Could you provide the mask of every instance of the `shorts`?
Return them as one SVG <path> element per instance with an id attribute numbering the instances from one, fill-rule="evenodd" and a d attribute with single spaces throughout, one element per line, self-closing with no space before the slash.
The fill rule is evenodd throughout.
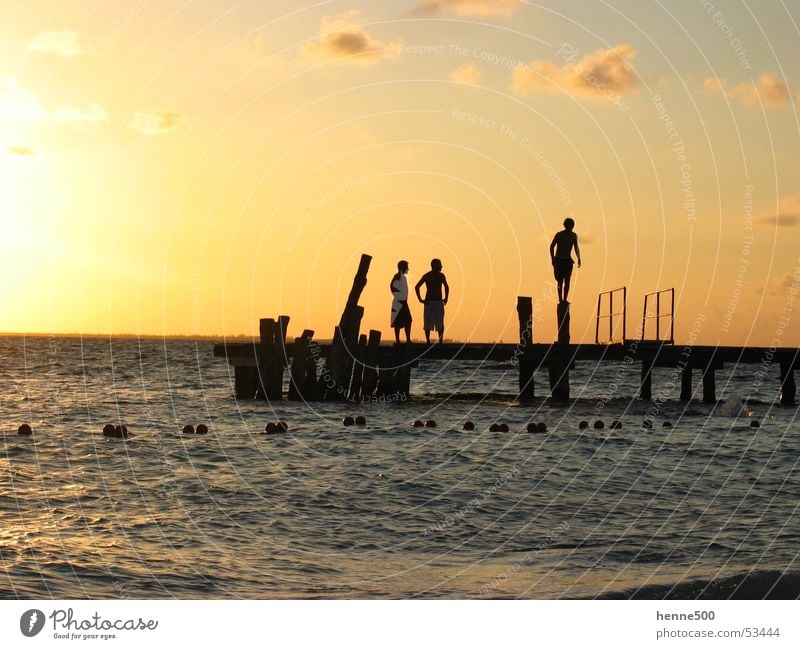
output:
<path id="1" fill-rule="evenodd" d="M 562 281 L 570 278 L 572 273 L 574 262 L 570 257 L 570 259 L 555 257 L 553 261 L 554 275 L 556 281 Z"/>
<path id="2" fill-rule="evenodd" d="M 435 330 L 440 333 L 444 331 L 444 303 L 440 301 L 427 301 L 424 306 L 424 329 L 428 331 Z"/>

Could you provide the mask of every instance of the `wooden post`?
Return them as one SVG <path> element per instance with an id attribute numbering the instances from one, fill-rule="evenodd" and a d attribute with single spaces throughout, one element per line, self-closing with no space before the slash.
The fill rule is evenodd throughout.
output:
<path id="1" fill-rule="evenodd" d="M 548 372 L 551 391 L 551 399 L 554 401 L 564 402 L 570 400 L 570 394 L 569 371 L 570 366 L 569 347 L 565 345 L 564 346 L 552 345 L 548 353 Z"/>
<path id="2" fill-rule="evenodd" d="M 295 338 L 290 374 L 290 380 L 288 396 L 288 400 L 309 400 L 312 396 L 307 394 L 307 389 L 306 384 L 308 356 L 310 351 L 309 346 L 314 334 L 313 330 L 304 330 L 300 337 Z"/>
<path id="3" fill-rule="evenodd" d="M 367 337 L 365 334 L 360 334 L 355 353 L 355 359 L 353 365 L 352 379 L 349 391 L 349 399 L 356 400 L 360 398 L 364 372 L 364 364 L 366 355 Z"/>
<path id="4" fill-rule="evenodd" d="M 234 368 L 234 391 L 236 399 L 250 399 L 255 395 L 250 382 L 251 374 L 251 367 L 242 365 L 236 365 Z"/>
<path id="5" fill-rule="evenodd" d="M 358 306 L 358 301 L 367 282 L 367 274 L 371 261 L 371 256 L 362 254 L 345 307 L 340 320 L 339 326 L 335 328 L 326 370 L 322 378 L 324 382 L 323 390 L 325 398 L 344 399 L 350 383 L 348 370 L 352 368 L 352 355 L 355 348 L 363 312 L 363 307 Z"/>
<path id="6" fill-rule="evenodd" d="M 569 350 L 570 333 L 569 328 L 570 324 L 569 303 L 562 302 L 557 305 L 558 340 L 550 348 L 548 355 L 548 372 L 551 391 L 551 398 L 556 401 L 569 401 L 570 395 L 569 374 L 571 362 Z"/>
<path id="7" fill-rule="evenodd" d="M 641 375 L 640 398 L 644 400 L 650 400 L 652 397 L 652 375 L 653 359 L 644 358 L 641 363 Z"/>
<path id="8" fill-rule="evenodd" d="M 519 399 L 530 399 L 534 397 L 534 377 L 535 365 L 530 356 L 533 338 L 533 306 L 531 297 L 517 297 L 517 308 L 520 334 L 518 350 L 519 374 Z"/>
<path id="9" fill-rule="evenodd" d="M 355 363 L 357 351 L 357 342 L 359 338 L 360 325 L 364 312 L 364 308 L 357 305 L 352 309 L 351 316 L 347 324 L 347 330 L 343 331 L 344 359 L 344 363 L 343 372 L 341 380 L 342 393 L 345 397 L 349 397 L 353 371 Z"/>
<path id="10" fill-rule="evenodd" d="M 691 400 L 692 396 L 692 367 L 687 366 L 681 370 L 681 385 L 680 400 L 685 401 Z"/>
<path id="11" fill-rule="evenodd" d="M 558 340 L 558 344 L 566 345 L 570 343 L 570 306 L 568 302 L 562 302 L 557 305 Z"/>
<path id="12" fill-rule="evenodd" d="M 259 322 L 260 342 L 257 346 L 257 366 L 258 380 L 255 393 L 255 399 L 267 399 L 269 391 L 270 375 L 274 371 L 272 365 L 272 361 L 274 354 L 276 321 L 271 318 L 262 318 Z"/>
<path id="13" fill-rule="evenodd" d="M 408 398 L 410 390 L 411 365 L 410 354 L 410 345 L 400 345 L 395 347 L 394 358 L 395 365 L 393 398 L 399 401 L 404 401 Z"/>
<path id="14" fill-rule="evenodd" d="M 308 345 L 308 350 L 305 361 L 305 395 L 307 400 L 319 400 L 322 396 L 317 376 L 317 368 L 320 355 L 320 350 L 317 342 L 310 339 Z"/>
<path id="15" fill-rule="evenodd" d="M 703 401 L 706 403 L 716 403 L 715 384 L 715 367 L 710 363 L 704 367 L 702 376 L 703 390 Z"/>
<path id="16" fill-rule="evenodd" d="M 790 406 L 795 404 L 796 396 L 796 387 L 794 373 L 793 361 L 782 360 L 780 363 L 780 378 L 781 382 L 780 403 L 786 406 Z"/>
<path id="17" fill-rule="evenodd" d="M 361 389 L 361 396 L 367 398 L 372 397 L 377 387 L 381 332 L 377 330 L 370 330 L 369 334 L 365 360 L 365 364 Z"/>

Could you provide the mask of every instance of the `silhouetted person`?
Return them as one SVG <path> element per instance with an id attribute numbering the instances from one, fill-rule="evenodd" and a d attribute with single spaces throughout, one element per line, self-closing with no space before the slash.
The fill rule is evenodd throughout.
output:
<path id="1" fill-rule="evenodd" d="M 431 270 L 423 275 L 415 287 L 415 291 L 418 298 L 424 305 L 424 330 L 427 343 L 430 343 L 430 332 L 435 329 L 439 336 L 439 342 L 443 342 L 444 332 L 444 307 L 447 303 L 449 296 L 449 288 L 445 275 L 441 272 L 443 263 L 438 259 L 432 259 L 431 264 Z M 426 287 L 426 295 L 424 300 L 420 293 L 420 288 L 424 283 Z M 444 287 L 444 294 L 441 293 Z"/>
<path id="2" fill-rule="evenodd" d="M 410 342 L 410 336 L 412 321 L 411 313 L 407 303 L 409 291 L 407 279 L 406 275 L 409 269 L 408 261 L 402 260 L 397 263 L 398 272 L 393 277 L 390 283 L 390 289 L 393 295 L 391 314 L 391 325 L 394 329 L 397 344 L 400 344 L 400 330 L 405 328 L 406 342 Z"/>
<path id="3" fill-rule="evenodd" d="M 581 259 L 577 236 L 573 231 L 575 221 L 571 218 L 566 218 L 563 223 L 565 229 L 555 234 L 550 246 L 550 253 L 554 271 L 554 277 L 557 282 L 559 302 L 566 302 L 569 290 L 572 271 L 574 262 L 571 255 L 572 250 L 574 246 L 579 269 L 581 265 Z"/>

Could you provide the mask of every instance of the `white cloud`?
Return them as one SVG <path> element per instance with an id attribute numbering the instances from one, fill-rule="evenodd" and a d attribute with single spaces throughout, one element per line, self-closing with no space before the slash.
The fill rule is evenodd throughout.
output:
<path id="1" fill-rule="evenodd" d="M 562 66 L 547 60 L 535 60 L 526 65 L 515 68 L 513 75 L 513 89 L 518 94 L 541 90 L 555 90 L 597 99 L 610 99 L 624 95 L 634 90 L 638 86 L 631 62 L 638 52 L 629 44 L 620 44 L 611 48 L 598 50 L 586 55 L 576 63 L 567 63 Z"/>
<path id="2" fill-rule="evenodd" d="M 29 45 L 30 50 L 54 54 L 65 57 L 74 57 L 79 55 L 82 51 L 81 41 L 79 33 L 73 30 L 64 29 L 62 30 L 48 30 L 40 32 Z"/>
<path id="3" fill-rule="evenodd" d="M 379 60 L 398 57 L 400 42 L 385 43 L 371 37 L 363 27 L 351 21 L 359 16 L 358 11 L 351 11 L 343 16 L 335 18 L 325 17 L 321 24 L 319 38 L 302 49 L 306 52 L 320 59 L 336 60 L 359 65 L 366 65 L 374 63 Z"/>
<path id="4" fill-rule="evenodd" d="M 521 6 L 521 0 L 422 0 L 415 9 L 416 13 L 456 14 L 461 15 L 510 15 Z"/>
<path id="5" fill-rule="evenodd" d="M 465 63 L 451 72 L 450 77 L 453 81 L 469 85 L 478 85 L 481 77 L 481 72 L 478 67 L 471 63 Z"/>
<path id="6" fill-rule="evenodd" d="M 178 112 L 170 109 L 160 108 L 153 108 L 148 110 L 135 112 L 128 124 L 128 127 L 145 135 L 154 135 L 163 133 L 175 129 L 179 125 L 182 120 L 182 115 Z"/>
<path id="7" fill-rule="evenodd" d="M 735 100 L 746 106 L 755 106 L 761 104 L 770 107 L 785 106 L 790 103 L 791 97 L 786 81 L 772 74 L 767 73 L 762 75 L 753 83 L 742 82 L 732 87 L 725 78 L 706 78 L 703 85 L 705 89 L 714 93 L 718 93 Z"/>

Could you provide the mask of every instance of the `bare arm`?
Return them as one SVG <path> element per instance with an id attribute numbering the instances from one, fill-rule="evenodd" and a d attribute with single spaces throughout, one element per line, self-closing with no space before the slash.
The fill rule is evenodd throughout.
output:
<path id="1" fill-rule="evenodd" d="M 415 288 L 415 292 L 419 301 L 424 304 L 424 301 L 421 296 L 420 289 L 420 288 L 424 282 L 424 275 L 417 283 L 414 288 Z"/>
<path id="2" fill-rule="evenodd" d="M 553 239 L 550 245 L 550 251 L 551 261 L 554 261 L 556 244 L 557 244 L 557 234 Z"/>
<path id="3" fill-rule="evenodd" d="M 443 274 L 442 278 L 444 290 L 444 294 L 443 303 L 446 304 L 448 303 L 450 289 L 445 276 Z"/>
<path id="4" fill-rule="evenodd" d="M 575 239 L 574 244 L 577 260 L 577 264 L 580 269 L 581 265 L 581 258 L 577 235 L 575 235 Z"/>

